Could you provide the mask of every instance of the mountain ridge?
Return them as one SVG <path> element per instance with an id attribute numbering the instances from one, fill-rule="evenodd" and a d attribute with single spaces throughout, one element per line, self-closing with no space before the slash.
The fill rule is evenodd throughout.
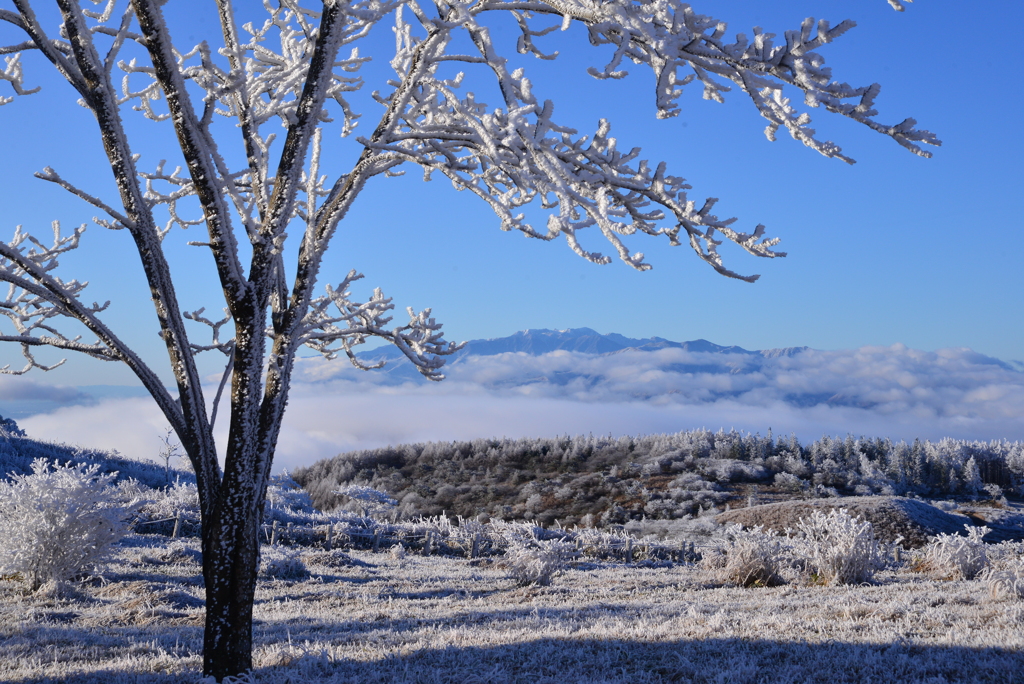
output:
<path id="1" fill-rule="evenodd" d="M 724 354 L 735 354 L 773 358 L 789 356 L 809 350 L 809 346 L 751 350 L 736 346 L 722 346 L 702 338 L 682 342 L 678 342 L 655 336 L 648 338 L 632 338 L 616 333 L 603 334 L 587 327 L 556 330 L 543 328 L 522 330 L 505 337 L 476 339 L 467 341 L 463 349 L 449 357 L 449 364 L 469 355 L 490 356 L 505 353 L 524 353 L 535 356 L 556 351 L 568 351 L 592 354 L 611 354 L 630 350 L 649 351 L 672 348 L 690 352 Z M 404 359 L 402 352 L 395 347 L 389 345 L 368 351 L 356 353 L 358 358 L 368 361 L 388 361 Z"/>

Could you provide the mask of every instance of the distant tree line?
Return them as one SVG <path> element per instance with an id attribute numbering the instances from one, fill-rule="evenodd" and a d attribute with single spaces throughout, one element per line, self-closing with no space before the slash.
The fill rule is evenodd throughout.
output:
<path id="1" fill-rule="evenodd" d="M 697 514 L 757 485 L 759 492 L 811 497 L 873 494 L 996 498 L 1020 494 L 1024 485 L 1024 443 L 1003 441 L 984 442 L 957 440 L 898 442 L 880 438 L 822 438 L 804 447 L 796 438 L 722 431 L 697 430 L 631 437 L 573 436 L 418 443 L 345 453 L 295 471 L 291 476 L 309 492 L 315 506 L 324 511 L 360 505 L 338 491 L 357 484 L 381 490 L 399 502 L 394 514 L 406 517 L 446 514 L 471 518 L 526 519 L 548 524 L 608 525 L 640 519 L 673 519 Z"/>

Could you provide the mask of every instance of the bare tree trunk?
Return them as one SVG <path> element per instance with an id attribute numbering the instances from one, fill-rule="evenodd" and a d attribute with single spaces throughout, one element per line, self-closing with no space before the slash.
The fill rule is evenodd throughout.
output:
<path id="1" fill-rule="evenodd" d="M 263 303 L 258 301 L 254 307 L 235 306 L 244 315 L 236 319 L 236 340 L 232 378 L 230 426 L 224 471 L 217 493 L 217 498 L 203 522 L 203 569 L 206 588 L 206 615 L 204 639 L 204 674 L 218 681 L 250 671 L 252 667 L 252 611 L 258 567 L 259 543 L 258 535 L 266 492 L 266 479 L 274 446 L 260 443 L 261 373 L 263 364 L 265 315 Z"/>
<path id="2" fill-rule="evenodd" d="M 251 511 L 229 507 L 222 507 L 216 520 L 204 526 L 203 540 L 204 554 L 203 572 L 206 586 L 206 609 L 203 658 L 203 673 L 219 682 L 228 676 L 235 676 L 252 670 L 252 608 L 255 594 L 259 544 L 258 537 L 259 518 Z"/>

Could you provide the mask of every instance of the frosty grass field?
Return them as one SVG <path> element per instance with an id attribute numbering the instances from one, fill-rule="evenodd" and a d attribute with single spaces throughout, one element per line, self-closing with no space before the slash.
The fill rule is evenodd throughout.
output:
<path id="1" fill-rule="evenodd" d="M 985 579 L 943 581 L 915 571 L 912 553 L 875 575 L 874 583 L 855 586 L 816 586 L 791 568 L 784 571 L 784 586 L 747 588 L 728 586 L 713 564 L 626 564 L 619 562 L 571 562 L 545 586 L 516 585 L 502 559 L 467 559 L 399 553 L 305 548 L 299 551 L 310 574 L 303 580 L 262 580 L 255 602 L 255 682 L 919 682 L 1024 682 L 1024 601 L 992 594 Z M 201 682 L 203 599 L 198 540 L 131 534 L 122 539 L 113 557 L 90 582 L 45 586 L 33 595 L 13 580 L 0 581 L 0 681 L 94 683 Z"/>

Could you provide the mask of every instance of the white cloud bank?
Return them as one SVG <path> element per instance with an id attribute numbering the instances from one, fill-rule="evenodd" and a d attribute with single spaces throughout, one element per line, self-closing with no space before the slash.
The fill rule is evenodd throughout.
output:
<path id="1" fill-rule="evenodd" d="M 924 352 L 898 345 L 839 351 L 807 351 L 767 358 L 757 354 L 717 354 L 668 349 L 595 355 L 561 351 L 535 356 L 519 353 L 466 357 L 451 366 L 443 383 L 402 382 L 396 374 L 358 371 L 337 361 L 303 360 L 298 367 L 276 461 L 277 467 L 292 468 L 347 450 L 416 441 L 592 433 L 632 434 L 675 431 L 702 427 L 796 434 L 803 440 L 850 433 L 903 439 L 952 437 L 983 440 L 996 439 L 1024 440 L 1024 374 L 994 359 L 961 348 Z M 71 406 L 18 421 L 31 436 L 118 450 L 133 456 L 155 456 L 164 422 L 152 402 L 144 399 L 112 399 L 90 406 Z"/>

